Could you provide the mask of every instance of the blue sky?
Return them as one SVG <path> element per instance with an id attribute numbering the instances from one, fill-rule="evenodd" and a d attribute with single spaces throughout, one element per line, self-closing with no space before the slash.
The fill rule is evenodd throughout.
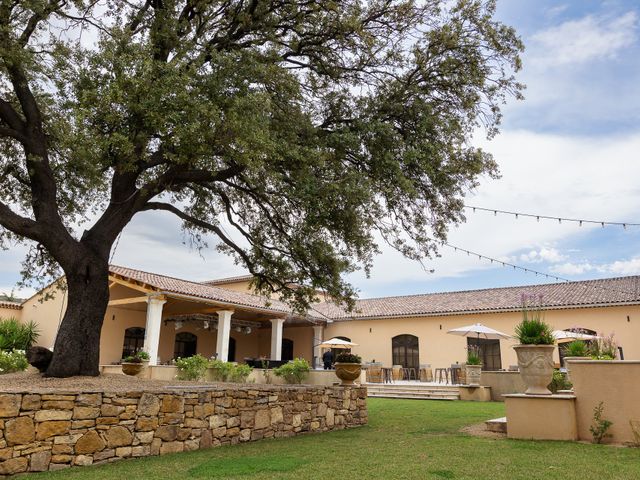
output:
<path id="1" fill-rule="evenodd" d="M 551 215 L 617 221 L 640 222 L 640 92 L 640 3 L 636 1 L 597 1 L 499 0 L 498 17 L 506 23 L 515 27 L 525 42 L 524 67 L 518 78 L 527 85 L 524 101 L 506 104 L 501 134 L 489 143 L 480 134 L 475 143 L 492 152 L 501 169 L 501 180 L 484 179 L 478 189 L 470 193 L 466 203 L 484 207 Z M 450 231 L 450 244 L 570 279 L 600 278 L 640 273 L 640 228 L 605 228 L 570 225 L 469 212 L 467 223 Z M 544 281 L 539 277 L 493 265 L 444 248 L 441 257 L 423 267 L 386 248 L 376 260 L 370 279 L 357 272 L 349 278 L 360 289 L 362 297 L 381 296 L 530 284 Z M 154 213 L 138 216 L 124 232 L 113 263 L 196 280 L 228 276 L 244 273 L 231 260 L 212 251 L 193 252 L 185 244 L 177 221 L 167 215 Z M 22 250 L 0 251 L 0 292 L 9 291 L 18 279 Z"/>

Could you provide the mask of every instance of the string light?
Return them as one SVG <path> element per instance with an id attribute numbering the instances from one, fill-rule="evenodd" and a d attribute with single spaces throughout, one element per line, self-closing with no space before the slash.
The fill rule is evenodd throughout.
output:
<path id="1" fill-rule="evenodd" d="M 528 273 L 534 273 L 537 277 L 538 275 L 564 283 L 574 282 L 575 281 L 548 273 L 530 269 L 501 260 L 497 259 L 444 242 L 441 245 L 454 249 L 454 251 L 460 251 L 465 253 L 469 256 L 477 256 L 479 260 L 489 260 L 492 264 L 495 262 L 500 264 L 504 267 L 511 267 L 515 270 L 519 270 Z M 595 284 L 591 282 L 587 283 L 581 283 L 587 288 L 589 287 L 612 291 L 628 295 L 632 295 L 635 299 L 639 295 L 627 291 Z"/>
<path id="2" fill-rule="evenodd" d="M 563 221 L 577 223 L 581 227 L 585 224 L 599 224 L 603 228 L 606 226 L 622 226 L 625 230 L 629 227 L 636 227 L 640 226 L 640 223 L 607 221 L 595 220 L 549 216 L 511 211 L 495 209 L 491 209 L 475 206 L 465 205 L 465 208 L 470 209 L 475 213 L 477 211 L 492 212 L 496 217 L 499 212 L 501 214 L 514 216 L 517 220 L 520 216 L 524 217 L 535 218 L 538 223 L 540 219 L 557 220 L 560 225 Z"/>

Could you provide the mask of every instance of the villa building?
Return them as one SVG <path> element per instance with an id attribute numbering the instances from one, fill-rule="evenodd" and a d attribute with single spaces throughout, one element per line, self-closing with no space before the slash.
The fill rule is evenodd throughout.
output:
<path id="1" fill-rule="evenodd" d="M 368 362 L 375 361 L 387 366 L 396 365 L 411 367 L 428 364 L 435 368 L 465 362 L 467 344 L 482 344 L 484 368 L 488 370 L 506 369 L 517 363 L 512 347 L 516 340 L 487 340 L 449 335 L 446 331 L 458 327 L 479 323 L 511 335 L 521 316 L 521 295 L 525 294 L 540 298 L 546 321 L 559 330 L 579 329 L 606 334 L 614 333 L 621 348 L 620 355 L 627 359 L 640 359 L 640 277 L 626 277 L 562 283 L 367 299 L 357 300 L 355 311 L 349 312 L 330 302 L 319 302 L 305 315 L 294 314 L 285 303 L 251 294 L 251 276 L 245 276 L 202 282 L 189 281 L 117 266 L 110 268 L 110 300 L 102 329 L 100 363 L 106 365 L 116 363 L 125 356 L 141 348 L 150 353 L 150 365 L 170 363 L 174 358 L 200 354 L 225 360 L 242 362 L 246 359 L 265 358 L 284 360 L 302 357 L 317 365 L 321 354 L 318 344 L 329 338 L 341 337 L 359 345 L 352 350 Z M 24 321 L 37 321 L 41 334 L 37 344 L 52 348 L 64 311 L 66 294 L 58 290 L 53 299 L 43 301 L 44 290 L 21 304 L 6 302 L 0 303 L 0 317 L 16 317 Z"/>

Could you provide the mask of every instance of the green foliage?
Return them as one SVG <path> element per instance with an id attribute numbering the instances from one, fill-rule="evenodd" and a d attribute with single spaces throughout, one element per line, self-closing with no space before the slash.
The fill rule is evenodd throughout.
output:
<path id="1" fill-rule="evenodd" d="M 200 354 L 195 355 L 190 357 L 176 359 L 175 363 L 178 368 L 177 378 L 180 380 L 190 380 L 199 381 L 204 379 L 210 361 Z"/>
<path id="2" fill-rule="evenodd" d="M 213 380 L 220 382 L 227 382 L 242 383 L 246 382 L 247 378 L 253 370 L 249 365 L 243 364 L 238 364 L 231 362 L 226 362 L 216 359 L 214 359 L 209 362 L 208 368 L 211 368 L 213 372 Z"/>
<path id="3" fill-rule="evenodd" d="M 560 390 L 568 390 L 572 388 L 572 384 L 567 378 L 566 374 L 558 370 L 554 370 L 552 380 L 548 387 L 551 392 L 555 394 Z"/>
<path id="4" fill-rule="evenodd" d="M 361 363 L 361 356 L 351 353 L 341 353 L 336 356 L 335 362 L 346 363 Z"/>
<path id="5" fill-rule="evenodd" d="M 596 339 L 592 340 L 589 349 L 588 354 L 592 359 L 601 360 L 612 360 L 616 358 L 618 353 L 618 345 L 615 339 L 615 335 L 612 333 L 609 335 L 600 334 Z"/>
<path id="6" fill-rule="evenodd" d="M 479 346 L 475 345 L 476 346 L 472 345 L 467 348 L 467 356 L 466 365 L 482 365 L 482 360 L 480 356 L 480 350 Z"/>
<path id="7" fill-rule="evenodd" d="M 13 350 L 9 351 L 5 350 L 0 350 L 0 374 L 4 374 L 26 370 L 29 366 L 24 350 Z"/>
<path id="8" fill-rule="evenodd" d="M 521 345 L 552 345 L 556 342 L 552 332 L 552 327 L 547 324 L 543 319 L 541 305 L 541 297 L 538 297 L 538 305 L 531 308 L 530 304 L 532 297 L 522 294 L 522 320 L 515 328 L 515 334 Z"/>
<path id="9" fill-rule="evenodd" d="M 587 356 L 588 352 L 587 344 L 583 341 L 579 340 L 574 340 L 566 345 L 564 352 L 564 356 L 579 357 L 583 357 Z"/>
<path id="10" fill-rule="evenodd" d="M 39 245 L 28 253 L 28 263 L 43 267 L 23 270 L 27 277 L 77 263 L 77 256 L 109 247 L 132 217 L 147 210 L 163 210 L 178 217 L 198 247 L 204 245 L 204 232 L 216 234 L 221 249 L 257 275 L 254 285 L 259 291 L 281 290 L 284 299 L 304 310 L 322 287 L 333 299 L 352 302 L 355 291 L 343 278 L 355 268 L 370 269 L 379 237 L 412 259 L 433 257 L 450 224 L 462 222 L 463 195 L 484 176 L 497 177 L 497 167 L 490 154 L 472 146 L 471 137 L 481 127 L 490 138 L 497 133 L 503 101 L 509 97 L 521 98 L 522 87 L 512 75 L 521 68 L 522 43 L 514 30 L 497 20 L 495 1 L 443 1 L 237 2 L 134 2 L 110 1 L 107 15 L 96 2 L 8 2 L 0 49 L 0 78 L 3 90 L 0 172 L 0 200 L 25 218 L 9 222 L 1 213 L 0 245 L 9 240 L 33 240 Z M 230 225 L 243 241 L 236 243 L 219 227 L 220 217 L 234 218 Z M 96 40 L 89 43 L 78 41 L 79 31 Z M 41 189 L 46 195 L 33 196 L 31 188 Z M 50 38 L 53 30 L 70 32 Z M 28 119 L 29 129 L 14 119 Z M 24 154 L 33 151 L 40 164 Z"/>
<path id="11" fill-rule="evenodd" d="M 604 409 L 604 403 L 602 400 L 595 408 L 594 406 L 593 422 L 590 427 L 590 431 L 593 438 L 593 442 L 598 444 L 601 443 L 604 438 L 612 436 L 606 432 L 614 424 L 610 421 L 602 418 L 603 413 Z"/>
<path id="12" fill-rule="evenodd" d="M 21 323 L 15 318 L 10 318 L 6 319 L 0 319 L 0 350 L 21 350 L 25 351 L 34 344 L 40 334 L 37 324 L 32 321 L 28 323 Z"/>
<path id="13" fill-rule="evenodd" d="M 141 363 L 145 361 L 148 361 L 150 357 L 148 353 L 144 351 L 138 351 L 133 355 L 126 357 L 122 359 L 123 362 L 132 363 Z"/>
<path id="14" fill-rule="evenodd" d="M 301 384 L 304 379 L 310 370 L 310 365 L 304 358 L 297 358 L 277 368 L 273 369 L 273 372 L 276 376 L 284 378 L 287 383 L 294 384 Z"/>

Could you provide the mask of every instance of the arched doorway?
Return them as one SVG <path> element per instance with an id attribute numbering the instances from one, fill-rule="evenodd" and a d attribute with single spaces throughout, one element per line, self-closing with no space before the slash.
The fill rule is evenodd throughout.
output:
<path id="1" fill-rule="evenodd" d="M 143 349 L 144 343 L 145 332 L 145 328 L 137 327 L 130 327 L 125 330 L 124 340 L 123 344 L 122 359 L 135 354 Z"/>
<path id="2" fill-rule="evenodd" d="M 176 334 L 175 338 L 174 353 L 174 358 L 185 358 L 190 357 L 196 354 L 197 350 L 197 336 L 192 333 L 186 332 L 183 332 Z"/>
<path id="3" fill-rule="evenodd" d="M 229 338 L 228 355 L 228 360 L 229 362 L 233 362 L 235 361 L 236 351 L 236 339 L 234 338 Z"/>
<path id="4" fill-rule="evenodd" d="M 282 338 L 281 361 L 289 361 L 293 360 L 294 356 L 294 341 L 286 338 Z"/>
<path id="5" fill-rule="evenodd" d="M 405 334 L 392 337 L 392 365 L 401 365 L 405 368 L 419 368 L 419 344 L 418 337 L 410 334 Z"/>

